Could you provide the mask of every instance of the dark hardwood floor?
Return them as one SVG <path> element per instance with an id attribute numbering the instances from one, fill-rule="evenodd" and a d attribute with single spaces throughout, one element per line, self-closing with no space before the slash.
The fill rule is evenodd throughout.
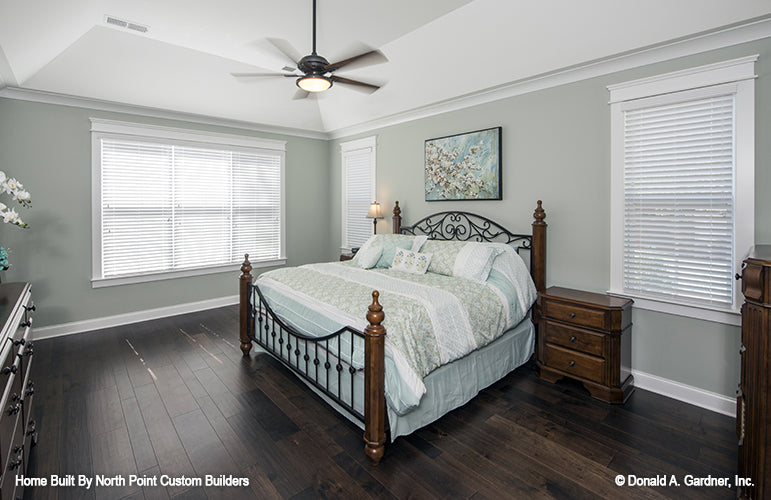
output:
<path id="1" fill-rule="evenodd" d="M 117 498 L 457 498 L 733 498 L 736 492 L 725 487 L 618 487 L 615 476 L 674 477 L 682 484 L 686 475 L 733 478 L 736 473 L 736 442 L 733 419 L 638 389 L 624 406 L 612 406 L 591 399 L 582 387 L 572 383 L 549 384 L 538 379 L 530 364 L 520 368 L 481 393 L 476 399 L 409 437 L 398 439 L 388 447 L 383 462 L 376 469 L 367 464 L 360 430 L 333 411 L 266 353 L 243 358 L 238 347 L 236 308 L 231 307 L 36 342 L 33 370 L 36 390 L 35 409 L 40 434 L 27 473 L 28 478 L 73 475 L 162 478 L 202 478 L 207 474 L 249 478 L 249 487 L 136 486 L 27 487 L 24 499 Z"/>

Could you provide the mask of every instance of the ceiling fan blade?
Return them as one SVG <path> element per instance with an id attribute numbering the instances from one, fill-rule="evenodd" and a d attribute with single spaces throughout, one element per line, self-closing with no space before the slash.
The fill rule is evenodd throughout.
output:
<path id="1" fill-rule="evenodd" d="M 309 97 L 310 93 L 301 89 L 298 89 L 292 98 L 292 100 L 296 100 L 305 99 Z"/>
<path id="2" fill-rule="evenodd" d="M 230 74 L 234 77 L 239 78 L 267 77 L 273 77 L 277 76 L 290 77 L 296 77 L 296 75 L 292 74 L 279 73 L 275 72 L 266 72 L 244 73 L 234 72 Z"/>
<path id="3" fill-rule="evenodd" d="M 298 51 L 294 47 L 291 43 L 286 40 L 275 38 L 267 38 L 266 40 L 278 50 L 287 57 L 294 63 L 295 67 L 299 61 L 302 57 Z"/>
<path id="4" fill-rule="evenodd" d="M 326 71 L 332 72 L 354 63 L 356 67 L 360 67 L 389 62 L 385 55 L 380 50 L 372 50 L 334 63 L 331 63 L 325 67 Z"/>
<path id="5" fill-rule="evenodd" d="M 338 83 L 344 85 L 349 85 L 357 90 L 367 93 L 371 94 L 378 90 L 380 86 L 363 82 L 342 77 L 334 75 L 329 77 L 334 83 Z"/>

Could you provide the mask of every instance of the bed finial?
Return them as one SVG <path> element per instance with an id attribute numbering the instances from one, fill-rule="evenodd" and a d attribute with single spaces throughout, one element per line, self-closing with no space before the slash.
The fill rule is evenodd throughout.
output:
<path id="1" fill-rule="evenodd" d="M 543 221 L 546 216 L 545 212 L 542 207 L 542 201 L 537 199 L 537 206 L 534 212 L 533 216 L 535 220 L 533 224 L 545 224 Z"/>
<path id="2" fill-rule="evenodd" d="M 393 234 L 399 234 L 401 225 L 401 210 L 399 206 L 399 201 L 396 201 L 393 210 L 393 215 L 392 219 L 393 227 Z"/>
<path id="3" fill-rule="evenodd" d="M 248 254 L 245 254 L 244 261 L 240 269 L 242 273 L 239 280 L 239 310 L 240 308 L 239 323 L 240 347 L 244 355 L 247 356 L 252 348 L 251 338 L 249 336 L 249 323 L 250 315 L 249 307 L 251 288 L 253 278 L 251 274 L 252 266 L 248 259 Z"/>
<path id="4" fill-rule="evenodd" d="M 373 300 L 369 307 L 366 318 L 369 323 L 364 330 L 365 338 L 365 413 L 364 417 L 365 425 L 364 439 L 365 443 L 365 452 L 373 466 L 378 465 L 384 454 L 384 449 L 386 438 L 385 422 L 386 418 L 386 412 L 384 388 L 384 345 L 386 330 L 381 324 L 384 319 L 383 307 L 378 302 L 379 292 L 374 290 L 372 294 Z"/>

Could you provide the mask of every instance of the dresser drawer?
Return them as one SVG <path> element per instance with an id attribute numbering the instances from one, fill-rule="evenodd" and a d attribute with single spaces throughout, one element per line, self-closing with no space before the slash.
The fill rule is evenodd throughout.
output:
<path id="1" fill-rule="evenodd" d="M 569 349 L 587 353 L 599 357 L 604 357 L 604 353 L 605 335 L 579 328 L 551 321 L 547 320 L 541 320 L 540 330 L 540 334 L 544 336 L 545 343 L 563 346 Z"/>
<path id="2" fill-rule="evenodd" d="M 545 344 L 544 363 L 547 367 L 559 370 L 573 376 L 579 377 L 599 383 L 603 383 L 606 361 L 604 359 L 589 355 L 576 351 L 549 344 Z"/>
<path id="3" fill-rule="evenodd" d="M 552 299 L 544 298 L 542 302 L 543 315 L 550 319 L 554 319 L 581 326 L 605 330 L 610 329 L 605 311 L 574 305 L 563 303 Z"/>

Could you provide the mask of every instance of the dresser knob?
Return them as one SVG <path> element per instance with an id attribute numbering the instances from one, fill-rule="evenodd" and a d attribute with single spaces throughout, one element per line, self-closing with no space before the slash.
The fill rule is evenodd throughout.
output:
<path id="1" fill-rule="evenodd" d="M 575 318 L 576 314 L 574 313 L 570 313 L 569 316 L 570 320 L 571 319 Z"/>
<path id="2" fill-rule="evenodd" d="M 15 346 L 24 345 L 26 342 L 27 341 L 23 338 L 21 338 L 21 339 L 13 341 L 13 343 Z"/>
<path id="3" fill-rule="evenodd" d="M 31 319 L 28 319 L 28 320 L 21 323 L 20 322 L 20 327 L 25 328 L 30 327 L 32 323 Z"/>
<path id="4" fill-rule="evenodd" d="M 32 305 L 28 307 L 29 306 L 23 306 L 26 311 L 35 311 L 36 309 L 36 305 L 35 307 L 34 302 Z"/>
<path id="5" fill-rule="evenodd" d="M 576 338 L 575 336 L 571 336 L 569 339 L 570 342 L 574 343 L 576 342 Z"/>
<path id="6" fill-rule="evenodd" d="M 568 363 L 570 367 L 573 367 L 575 365 L 575 361 L 572 361 L 572 360 Z"/>
<path id="7" fill-rule="evenodd" d="M 742 344 L 741 344 L 739 349 L 739 353 L 742 354 L 746 351 L 746 347 Z"/>
<path id="8" fill-rule="evenodd" d="M 4 375 L 8 375 L 12 373 L 16 373 L 17 372 L 17 368 L 16 365 L 15 365 L 4 367 L 1 373 Z"/>
<path id="9" fill-rule="evenodd" d="M 738 280 L 742 279 L 742 276 L 740 274 L 736 273 L 735 276 L 735 280 L 739 281 Z"/>
<path id="10" fill-rule="evenodd" d="M 9 416 L 13 415 L 17 413 L 21 410 L 21 404 L 17 403 L 8 407 L 7 413 Z"/>

